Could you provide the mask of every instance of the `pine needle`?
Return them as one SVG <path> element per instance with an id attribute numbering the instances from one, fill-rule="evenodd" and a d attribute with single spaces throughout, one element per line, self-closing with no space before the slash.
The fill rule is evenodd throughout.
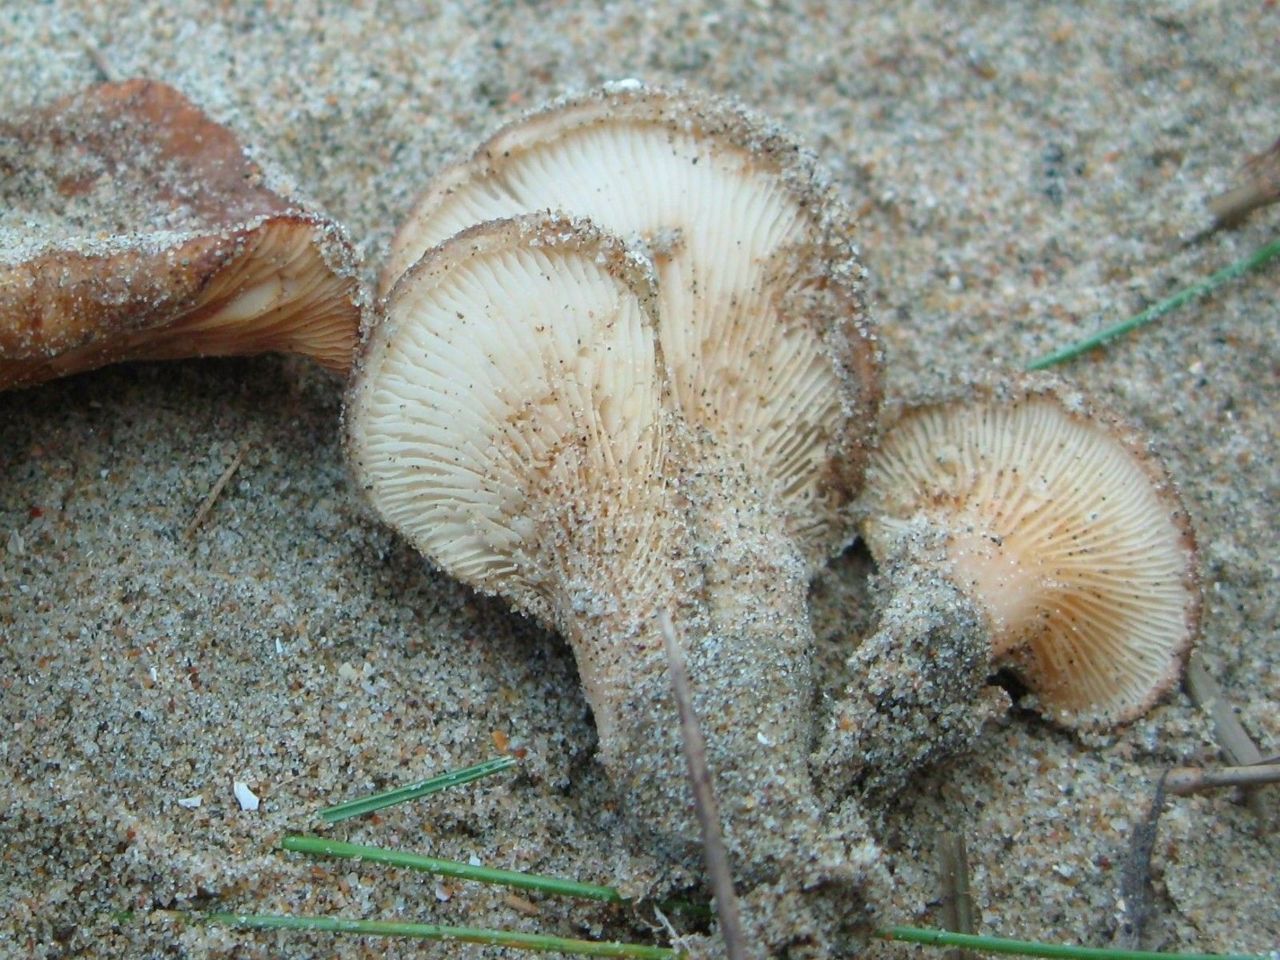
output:
<path id="1" fill-rule="evenodd" d="M 1205 667 L 1199 655 L 1193 653 L 1188 662 L 1185 674 L 1185 685 L 1194 702 L 1209 715 L 1213 723 L 1216 739 L 1229 760 L 1236 766 L 1245 766 L 1263 762 L 1261 752 L 1240 723 L 1224 691 Z M 1245 803 L 1260 822 L 1265 818 L 1266 812 L 1262 796 L 1257 789 L 1245 789 Z"/>
<path id="2" fill-rule="evenodd" d="M 512 756 L 503 756 L 391 790 L 345 802 L 320 811 L 321 818 L 331 824 L 379 810 L 392 805 L 419 798 L 451 787 L 467 783 L 513 767 L 517 761 Z"/>
<path id="3" fill-rule="evenodd" d="M 1092 349 L 1154 321 L 1187 303 L 1209 294 L 1228 282 L 1262 266 L 1280 255 L 1280 240 L 1273 240 L 1251 255 L 1233 263 L 1200 282 L 1187 287 L 1136 315 L 1077 343 L 1047 354 L 1028 364 L 1027 370 L 1040 370 L 1071 360 Z"/>
<path id="4" fill-rule="evenodd" d="M 947 930 L 959 933 L 973 934 L 976 930 L 974 901 L 971 890 L 966 845 L 960 832 L 948 830 L 941 833 L 936 839 L 936 847 L 940 878 L 942 920 Z M 964 951 L 953 951 L 947 955 L 949 960 L 972 960 L 972 955 Z"/>
<path id="5" fill-rule="evenodd" d="M 663 636 L 669 674 L 679 715 L 681 735 L 694 802 L 703 842 L 704 855 L 720 925 L 720 932 L 729 960 L 745 960 L 748 952 L 726 850 L 721 832 L 718 809 L 706 760 L 705 740 L 693 708 L 687 668 L 670 614 L 664 610 L 658 616 L 660 630 Z"/>
<path id="6" fill-rule="evenodd" d="M 188 913 L 173 911 L 156 911 L 161 915 L 245 929 L 326 932 L 472 943 L 541 952 L 556 952 L 582 956 L 632 958 L 643 960 L 676 960 L 680 955 L 668 948 L 608 941 L 592 941 L 503 930 L 392 921 L 349 919 L 320 916 L 241 914 L 224 912 Z"/>
<path id="7" fill-rule="evenodd" d="M 1166 775 L 1162 775 L 1157 782 L 1151 803 L 1146 812 L 1135 822 L 1130 839 L 1127 855 L 1121 877 L 1121 899 L 1123 903 L 1123 919 L 1116 934 L 1116 943 L 1123 949 L 1137 949 L 1140 945 L 1147 921 L 1151 913 L 1152 897 L 1150 878 L 1152 856 L 1158 834 L 1159 820 L 1165 808 Z"/>
<path id="8" fill-rule="evenodd" d="M 185 529 L 183 535 L 184 541 L 192 538 L 211 510 L 227 484 L 241 465 L 250 447 L 250 441 L 244 441 L 240 446 L 230 462 L 216 481 L 210 491 L 200 505 L 196 513 Z"/>
<path id="9" fill-rule="evenodd" d="M 886 940 L 910 942 L 924 945 L 966 949 L 983 952 L 1047 958 L 1051 960 L 1268 960 L 1262 956 L 1165 953 L 1161 952 L 1089 947 L 1060 944 L 1050 944 L 980 935 L 971 935 L 903 926 L 894 926 L 876 932 L 876 936 Z"/>
<path id="10" fill-rule="evenodd" d="M 614 888 L 542 875 L 492 868 L 402 851 L 354 844 L 317 837 L 290 835 L 281 840 L 281 849 L 312 855 L 354 859 L 420 871 L 453 878 L 540 892 L 549 895 L 573 897 L 613 903 L 626 903 L 625 898 Z"/>

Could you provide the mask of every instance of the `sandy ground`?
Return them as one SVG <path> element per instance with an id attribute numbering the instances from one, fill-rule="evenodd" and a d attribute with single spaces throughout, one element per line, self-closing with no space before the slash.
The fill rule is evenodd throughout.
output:
<path id="1" fill-rule="evenodd" d="M 484 956 L 485 949 L 182 927 L 147 911 L 171 907 L 379 916 L 662 941 L 652 919 L 579 904 L 518 902 L 498 891 L 274 851 L 283 832 L 316 830 L 318 806 L 491 756 L 506 741 L 526 755 L 518 774 L 330 831 L 343 838 L 628 886 L 658 868 L 621 838 L 617 803 L 593 758 L 594 731 L 565 645 L 438 575 L 366 514 L 351 491 L 337 442 L 341 384 L 297 360 L 263 359 L 120 367 L 0 397 L 0 916 L 0 956 Z M 1240 159 L 1276 138 L 1278 10 L 1264 3 L 1093 4 L 1071 9 L 1000 3 L 911 3 L 880 12 L 842 4 L 695 4 L 679 8 L 550 4 L 20 4 L 0 4 L 0 115 L 102 80 L 89 46 L 113 74 L 169 81 L 234 130 L 348 227 L 372 271 L 425 178 L 503 120 L 564 92 L 627 76 L 727 93 L 780 120 L 820 153 L 861 218 L 859 239 L 895 396 L 994 365 L 1014 367 L 1252 251 L 1272 236 L 1274 212 L 1192 247 L 1180 243 L 1206 224 L 1201 198 L 1226 187 Z M 895 883 L 884 922 L 938 923 L 934 837 L 944 827 L 966 834 L 983 933 L 1102 945 L 1113 941 L 1124 915 L 1119 893 L 1129 836 L 1165 766 L 1217 761 L 1211 726 L 1180 692 L 1116 736 L 1077 738 L 1016 709 L 975 751 L 920 779 L 878 827 Z M 1207 617 L 1199 649 L 1265 754 L 1280 752 L 1277 556 L 1277 272 L 1271 269 L 1069 367 L 1068 376 L 1146 426 L 1181 486 L 1202 544 Z M 1227 793 L 1171 801 L 1155 843 L 1148 948 L 1259 953 L 1280 946 L 1280 797 L 1272 790 L 1258 817 Z M 838 663 L 868 624 L 865 559 L 851 551 L 817 580 L 812 603 L 826 659 Z M 181 537 L 206 492 L 242 446 L 245 460 L 197 536 Z M 263 807 L 241 811 L 232 781 L 250 783 Z"/>

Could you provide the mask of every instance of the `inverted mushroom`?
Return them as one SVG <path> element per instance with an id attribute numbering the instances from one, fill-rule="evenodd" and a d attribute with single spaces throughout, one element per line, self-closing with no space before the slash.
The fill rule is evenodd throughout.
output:
<path id="1" fill-rule="evenodd" d="M 329 369 L 346 373 L 359 324 L 361 298 L 353 251 L 335 224 L 275 191 L 229 131 L 212 121 L 174 89 L 151 80 L 102 85 L 64 99 L 43 110 L 0 123 L 0 323 L 0 389 L 22 386 L 120 361 L 283 351 L 309 355 Z"/>
<path id="2" fill-rule="evenodd" d="M 887 426 L 882 445 L 872 459 L 859 508 L 865 517 L 864 534 L 876 557 L 911 549 L 911 539 L 938 535 L 944 546 L 946 576 L 983 611 L 994 664 L 1013 668 L 1047 716 L 1068 726 L 1097 727 L 1128 722 L 1146 711 L 1176 680 L 1199 625 L 1200 601 L 1194 541 L 1184 509 L 1166 473 L 1134 429 L 1055 381 L 1025 380 L 965 397 L 907 407 Z"/>
<path id="3" fill-rule="evenodd" d="M 808 580 L 818 564 L 849 542 L 855 530 L 846 508 L 859 486 L 878 401 L 878 352 L 863 309 L 850 218 L 809 155 L 776 130 L 725 104 L 626 84 L 551 106 L 509 127 L 431 185 L 396 239 L 386 272 L 387 319 L 371 331 L 348 404 L 352 457 L 375 508 L 407 532 L 409 512 L 421 510 L 456 535 L 465 529 L 503 543 L 518 561 L 475 552 L 467 563 L 428 543 L 427 555 L 472 584 L 505 595 L 570 639 L 600 731 L 600 754 L 636 828 L 687 865 L 701 860 L 655 613 L 667 607 L 686 638 L 686 656 L 738 882 L 772 891 L 783 874 L 791 890 L 824 888 L 837 920 L 808 924 L 813 931 L 858 924 L 871 848 L 856 824 L 843 833 L 825 825 L 807 765 L 815 732 L 814 641 L 807 608 Z M 646 352 L 609 350 L 610 365 L 650 370 L 660 386 L 661 415 L 647 428 L 663 438 L 662 472 L 623 483 L 629 502 L 610 496 L 586 508 L 581 494 L 548 488 L 552 500 L 526 498 L 501 482 L 474 508 L 443 487 L 392 503 L 391 488 L 414 483 L 395 450 L 427 449 L 419 440 L 393 448 L 374 444 L 407 416 L 419 431 L 450 423 L 482 425 L 508 405 L 482 402 L 483 415 L 454 413 L 426 383 L 448 382 L 464 393 L 474 385 L 453 341 L 441 343 L 429 330 L 454 327 L 448 311 L 485 319 L 484 330 L 551 323 L 564 305 L 536 306 L 561 283 L 579 284 L 581 268 L 521 276 L 506 265 L 467 287 L 466 307 L 419 297 L 441 266 L 461 260 L 480 223 L 549 211 L 583 218 L 643 256 L 656 282 L 649 308 L 657 338 Z M 524 388 L 527 348 L 510 348 L 511 337 L 474 333 L 475 345 L 511 397 Z M 522 400 L 516 423 L 531 430 L 555 404 Z M 406 351 L 395 380 L 409 391 L 396 401 L 383 357 Z M 618 416 L 584 413 L 584 396 L 558 401 L 593 426 Z M 572 453 L 575 474 L 590 475 L 610 458 Z M 552 554 L 527 538 L 560 518 Z M 489 448 L 459 427 L 453 446 Z M 556 364 L 575 365 L 576 337 Z M 640 504 L 649 515 L 642 521 L 617 504 Z M 498 482 L 487 461 L 472 472 Z M 559 444 L 549 449 L 558 458 L 576 449 Z M 435 474 L 446 468 L 421 463 L 419 473 Z M 509 520 L 494 523 L 494 503 Z"/>
<path id="4" fill-rule="evenodd" d="M 587 175 L 574 160 L 578 147 L 629 136 L 649 160 L 671 153 L 706 181 L 691 185 L 660 170 L 636 180 L 619 154 L 608 165 L 620 175 L 586 188 L 604 223 L 510 219 L 464 228 L 467 218 L 521 212 L 476 206 L 491 186 L 453 171 L 428 196 L 447 196 L 463 206 L 443 230 L 460 230 L 399 276 L 358 362 L 347 410 L 352 460 L 374 506 L 446 570 L 485 590 L 501 593 L 569 638 L 599 727 L 601 756 L 636 826 L 685 863 L 697 863 L 697 840 L 656 613 L 669 609 L 687 639 L 686 657 L 739 880 L 751 885 L 788 875 L 797 888 L 826 886 L 856 926 L 871 848 L 825 830 L 807 767 L 815 698 L 807 588 L 813 565 L 849 539 L 853 528 L 840 511 L 856 490 L 875 401 L 875 351 L 861 311 L 856 267 L 839 204 L 819 185 L 810 161 L 730 108 L 628 89 L 559 106 L 507 132 L 550 147 L 552 157 L 526 157 L 536 168 L 563 163 L 542 185 L 585 189 Z M 622 233 L 657 280 L 619 285 L 628 272 L 609 268 Z M 638 334 L 622 336 L 621 304 L 633 302 Z M 643 224 L 607 219 L 615 207 L 646 212 Z M 562 205 L 529 196 L 529 209 Z M 513 143 L 502 155 L 514 163 L 521 152 Z"/>
<path id="5" fill-rule="evenodd" d="M 474 226 L 434 249 L 399 280 L 357 360 L 346 412 L 350 455 L 358 478 L 376 510 L 445 570 L 479 589 L 504 595 L 518 608 L 562 632 L 572 646 L 598 727 L 602 757 L 637 827 L 686 863 L 696 862 L 696 837 L 656 613 L 669 609 L 685 629 L 686 652 L 740 876 L 754 882 L 798 867 L 816 881 L 856 883 L 865 864 L 838 839 L 823 836 L 806 766 L 812 719 L 811 632 L 806 609 L 808 570 L 767 478 L 731 456 L 673 410 L 656 335 L 655 293 L 648 263 L 586 222 L 535 216 Z"/>

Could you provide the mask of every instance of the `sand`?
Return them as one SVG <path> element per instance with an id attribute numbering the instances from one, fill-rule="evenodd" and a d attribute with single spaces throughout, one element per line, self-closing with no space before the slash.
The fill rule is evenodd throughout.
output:
<path id="1" fill-rule="evenodd" d="M 517 774 L 327 831 L 336 837 L 640 889 L 663 867 L 626 842 L 618 801 L 598 764 L 589 712 L 565 643 L 439 575 L 371 518 L 352 491 L 337 440 L 341 384 L 299 359 L 266 358 L 117 367 L 0 397 L 0 745 L 6 776 L 0 784 L 0 956 L 489 956 L 488 949 L 181 926 L 152 910 L 197 908 L 390 917 L 665 942 L 653 915 L 536 898 L 533 910 L 498 890 L 276 851 L 281 834 L 321 830 L 315 809 L 515 748 L 524 755 Z M 1274 209 L 1195 245 L 1182 244 L 1207 223 L 1203 197 L 1226 188 L 1242 158 L 1274 141 L 1280 11 L 1263 4 L 1094 5 L 1067 10 L 989 3 L 900 5 L 884 12 L 767 3 L 636 10 L 621 6 L 228 5 L 66 3 L 39 7 L 11 4 L 0 19 L 0 116 L 112 77 L 148 76 L 176 85 L 348 228 L 373 277 L 395 228 L 428 176 L 506 119 L 562 93 L 629 76 L 728 94 L 783 123 L 818 152 L 860 220 L 858 242 L 886 350 L 888 393 L 909 396 L 961 375 L 1017 366 L 1247 254 L 1272 237 Z M 1122 934 L 1121 882 L 1130 836 L 1166 766 L 1220 760 L 1210 722 L 1180 691 L 1117 735 L 1077 737 L 1018 709 L 986 727 L 979 747 L 916 778 L 874 827 L 893 881 L 881 922 L 939 923 L 935 836 L 943 828 L 966 835 L 982 932 L 1103 946 Z M 1277 650 L 1276 273 L 1270 269 L 1064 369 L 1069 378 L 1145 427 L 1179 483 L 1200 539 L 1207 614 L 1198 650 L 1265 755 L 1280 752 L 1280 655 Z M 1146 948 L 1259 953 L 1280 945 L 1280 798 L 1273 789 L 1253 811 L 1230 792 L 1170 800 L 1154 845 Z M 817 578 L 811 602 L 825 663 L 841 664 L 872 624 L 865 556 L 853 549 Z M 213 483 L 242 448 L 243 462 L 193 538 L 182 535 Z M 240 809 L 236 780 L 262 799 L 257 812 Z M 871 954 L 898 957 L 917 948 L 882 945 Z M 829 695 L 858 679 L 831 674 Z"/>

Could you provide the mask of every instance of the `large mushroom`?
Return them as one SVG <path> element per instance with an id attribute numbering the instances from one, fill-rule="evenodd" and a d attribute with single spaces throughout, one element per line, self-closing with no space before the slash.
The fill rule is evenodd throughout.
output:
<path id="1" fill-rule="evenodd" d="M 1134 428 L 1057 380 L 1034 378 L 973 390 L 962 396 L 904 407 L 889 419 L 881 446 L 872 458 L 859 508 L 865 517 L 864 534 L 876 558 L 891 559 L 905 552 L 920 559 L 941 545 L 940 571 L 980 610 L 993 664 L 1014 669 L 1045 715 L 1067 726 L 1095 728 L 1129 722 L 1144 712 L 1175 682 L 1199 624 L 1200 598 L 1194 541 L 1185 510 L 1166 472 Z"/>
<path id="2" fill-rule="evenodd" d="M 229 130 L 215 123 L 171 87 L 143 79 L 94 87 L 22 117 L 0 122 L 0 320 L 0 390 L 22 386 L 119 361 L 284 351 L 308 355 L 335 372 L 346 373 L 355 344 L 361 300 L 354 254 L 338 226 L 276 191 Z"/>
<path id="3" fill-rule="evenodd" d="M 600 733 L 601 756 L 638 829 L 648 831 L 682 861 L 696 861 L 694 825 L 656 614 L 668 608 L 680 627 L 732 853 L 744 883 L 772 882 L 785 872 L 796 885 L 842 889 L 853 925 L 870 852 L 862 836 L 836 837 L 826 831 L 808 772 L 816 694 L 806 588 L 815 566 L 852 539 L 845 507 L 858 488 L 877 399 L 875 346 L 865 320 L 847 218 L 809 158 L 781 135 L 728 106 L 626 86 L 557 105 L 507 129 L 433 187 L 396 242 L 385 319 L 371 329 L 357 365 L 346 412 L 354 471 L 376 510 L 444 569 L 481 589 L 500 594 L 564 634 L 573 647 Z M 621 241 L 643 258 L 657 283 L 620 283 Z M 590 217 L 583 221 L 507 219 L 549 208 Z"/>

